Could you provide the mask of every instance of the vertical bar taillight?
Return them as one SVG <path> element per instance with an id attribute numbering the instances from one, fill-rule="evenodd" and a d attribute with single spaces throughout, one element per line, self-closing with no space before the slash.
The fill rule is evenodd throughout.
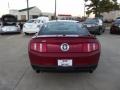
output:
<path id="1" fill-rule="evenodd" d="M 46 52 L 46 43 L 31 43 L 30 48 L 31 50 L 39 52 Z"/>
<path id="2" fill-rule="evenodd" d="M 95 51 L 99 49 L 99 44 L 97 43 L 83 43 L 82 51 L 85 52 L 90 52 Z"/>

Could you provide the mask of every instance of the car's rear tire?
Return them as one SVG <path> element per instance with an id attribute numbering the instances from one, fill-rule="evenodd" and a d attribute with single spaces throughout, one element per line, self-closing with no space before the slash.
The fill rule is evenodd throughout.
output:
<path id="1" fill-rule="evenodd" d="M 89 69 L 89 73 L 93 73 L 95 71 L 91 69 L 90 71 Z"/>
<path id="2" fill-rule="evenodd" d="M 99 64 L 95 65 L 89 68 L 89 73 L 93 73 L 96 69 L 98 65 Z"/>
<path id="3" fill-rule="evenodd" d="M 110 34 L 115 34 L 111 31 L 110 29 Z"/>
<path id="4" fill-rule="evenodd" d="M 21 34 L 21 32 L 18 32 L 18 34 Z"/>
<path id="5" fill-rule="evenodd" d="M 113 34 L 111 31 L 110 34 Z"/>
<path id="6" fill-rule="evenodd" d="M 40 73 L 42 71 L 38 70 L 34 70 L 37 72 L 35 73 Z"/>
<path id="7" fill-rule="evenodd" d="M 97 32 L 98 35 L 101 35 L 102 34 L 102 30 L 100 28 Z"/>
<path id="8" fill-rule="evenodd" d="M 31 65 L 33 70 L 37 73 L 40 73 L 41 72 L 38 68 L 33 65 Z"/>
<path id="9" fill-rule="evenodd" d="M 25 32 L 25 33 L 23 34 L 28 35 L 30 34 Z"/>
<path id="10" fill-rule="evenodd" d="M 1 32 L 0 35 L 3 35 Z"/>
<path id="11" fill-rule="evenodd" d="M 103 28 L 102 33 L 106 32 L 105 31 L 105 28 Z"/>

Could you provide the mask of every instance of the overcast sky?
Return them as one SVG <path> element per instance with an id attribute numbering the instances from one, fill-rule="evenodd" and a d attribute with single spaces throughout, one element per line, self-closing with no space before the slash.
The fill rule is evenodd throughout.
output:
<path id="1" fill-rule="evenodd" d="M 82 16 L 84 13 L 84 0 L 57 0 L 57 14 L 70 14 L 75 16 L 79 16 L 77 15 Z M 21 9 L 26 8 L 26 0 L 0 0 L 0 17 L 3 13 L 4 14 L 8 13 L 8 5 L 10 8 L 11 9 Z M 36 6 L 43 12 L 54 12 L 54 0 L 29 0 L 30 4 L 30 8 L 32 6 Z M 119 1 L 120 3 L 120 0 L 118 0 Z M 9 5 L 8 4 L 9 1 Z"/>

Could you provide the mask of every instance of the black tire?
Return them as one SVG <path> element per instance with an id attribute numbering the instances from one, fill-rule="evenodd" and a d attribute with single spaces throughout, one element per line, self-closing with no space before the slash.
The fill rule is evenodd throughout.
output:
<path id="1" fill-rule="evenodd" d="M 25 32 L 25 35 L 29 35 L 30 34 Z"/>
<path id="2" fill-rule="evenodd" d="M 89 68 L 89 73 L 93 73 L 96 69 L 98 65 L 98 64 L 95 65 Z"/>
<path id="3" fill-rule="evenodd" d="M 115 34 L 111 31 L 110 29 L 110 34 Z"/>
<path id="4" fill-rule="evenodd" d="M 31 65 L 33 70 L 37 73 L 40 73 L 41 71 L 33 65 Z"/>
<path id="5" fill-rule="evenodd" d="M 16 33 L 19 34 L 21 34 L 21 32 Z"/>
<path id="6" fill-rule="evenodd" d="M 93 73 L 95 71 L 91 69 L 90 68 L 89 73 Z"/>
<path id="7" fill-rule="evenodd" d="M 97 32 L 98 35 L 101 35 L 102 33 L 102 29 L 99 29 Z"/>
<path id="8" fill-rule="evenodd" d="M 1 32 L 0 35 L 3 35 Z"/>
<path id="9" fill-rule="evenodd" d="M 37 72 L 35 73 L 40 73 L 42 71 L 38 70 L 34 70 Z"/>
<path id="10" fill-rule="evenodd" d="M 101 35 L 100 30 L 97 32 L 97 35 Z"/>
<path id="11" fill-rule="evenodd" d="M 103 30 L 103 34 L 105 32 L 105 28 L 103 28 L 102 32 Z"/>
<path id="12" fill-rule="evenodd" d="M 110 34 L 113 34 L 111 31 Z"/>

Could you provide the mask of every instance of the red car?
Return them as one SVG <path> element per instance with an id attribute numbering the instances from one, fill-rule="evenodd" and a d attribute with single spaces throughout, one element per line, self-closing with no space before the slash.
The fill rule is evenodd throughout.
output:
<path id="1" fill-rule="evenodd" d="M 41 29 L 37 35 L 30 40 L 28 51 L 29 53 L 30 62 L 32 66 L 33 69 L 38 73 L 41 71 L 48 71 L 52 70 L 59 71 L 77 71 L 86 70 L 90 72 L 91 73 L 95 70 L 98 64 L 100 55 L 100 44 L 98 40 L 94 36 L 90 34 L 88 30 L 80 24 L 75 22 L 60 20 L 62 21 L 57 20 L 59 21 L 51 21 L 43 25 Z"/>

